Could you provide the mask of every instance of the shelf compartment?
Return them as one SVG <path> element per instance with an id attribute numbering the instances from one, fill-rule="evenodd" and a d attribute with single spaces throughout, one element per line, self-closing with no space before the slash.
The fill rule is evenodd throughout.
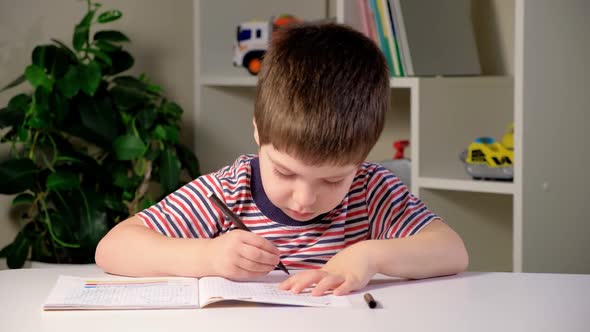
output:
<path id="1" fill-rule="evenodd" d="M 235 1 L 231 0 L 218 0 L 214 1 L 200 1 L 196 2 L 200 15 L 197 29 L 199 36 L 197 50 L 200 50 L 199 69 L 201 75 L 218 75 L 244 77 L 249 75 L 246 69 L 233 66 L 233 44 L 236 37 L 236 27 L 243 22 L 253 20 L 267 20 L 274 16 L 285 14 L 291 14 L 306 21 L 323 19 L 327 18 L 327 5 L 325 1 L 309 0 L 292 1 L 284 0 L 267 1 L 263 0 Z"/>
<path id="2" fill-rule="evenodd" d="M 416 91 L 415 106 L 412 121 L 412 159 L 415 164 L 413 170 L 419 177 L 463 180 L 468 179 L 463 162 L 459 158 L 459 154 L 476 138 L 482 136 L 489 136 L 499 140 L 505 133 L 509 124 L 514 121 L 513 108 L 513 81 L 512 77 L 485 76 L 477 77 L 420 78 Z"/>
<path id="3" fill-rule="evenodd" d="M 438 215 L 461 236 L 467 248 L 470 258 L 469 271 L 501 271 L 508 272 L 512 271 L 513 228 L 512 222 L 513 212 L 513 196 L 509 195 L 486 193 L 479 193 L 432 189 L 423 189 L 419 191 L 420 198 L 425 202 L 429 209 Z"/>

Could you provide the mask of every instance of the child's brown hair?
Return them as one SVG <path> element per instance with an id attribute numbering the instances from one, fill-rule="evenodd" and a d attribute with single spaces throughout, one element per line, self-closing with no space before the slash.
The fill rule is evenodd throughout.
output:
<path id="1" fill-rule="evenodd" d="M 268 50 L 264 57 L 258 83 L 254 117 L 261 145 L 271 144 L 277 149 L 287 153 L 311 165 L 333 164 L 340 165 L 363 162 L 382 132 L 385 113 L 389 106 L 389 73 L 385 59 L 375 43 L 354 29 L 338 24 L 318 24 L 304 23 L 281 28 L 274 33 Z"/>

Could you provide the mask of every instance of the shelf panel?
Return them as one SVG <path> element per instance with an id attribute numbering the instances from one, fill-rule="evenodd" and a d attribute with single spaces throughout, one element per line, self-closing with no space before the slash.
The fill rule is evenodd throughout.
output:
<path id="1" fill-rule="evenodd" d="M 224 86 L 233 87 L 231 86 L 240 87 L 255 87 L 257 83 L 257 76 L 241 76 L 233 75 L 235 76 L 223 75 L 203 75 L 199 81 L 200 85 L 207 86 Z M 418 81 L 420 79 L 413 77 L 396 77 L 390 79 L 390 88 L 413 88 L 417 87 Z"/>
<path id="2" fill-rule="evenodd" d="M 467 180 L 449 179 L 435 178 L 419 177 L 414 188 L 434 189 L 456 191 L 503 194 L 513 195 L 515 192 L 515 186 L 513 182 L 484 181 L 476 180 Z"/>
<path id="3" fill-rule="evenodd" d="M 201 85 L 205 86 L 209 86 L 244 87 L 255 87 L 257 84 L 257 77 L 253 76 L 212 76 L 208 75 L 202 77 L 199 81 Z"/>
<path id="4" fill-rule="evenodd" d="M 393 88 L 417 88 L 418 84 L 419 78 L 415 77 L 394 77 L 390 78 L 390 87 Z"/>

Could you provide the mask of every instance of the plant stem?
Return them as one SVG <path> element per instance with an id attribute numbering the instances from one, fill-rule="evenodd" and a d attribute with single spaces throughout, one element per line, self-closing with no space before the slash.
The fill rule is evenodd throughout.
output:
<path id="1" fill-rule="evenodd" d="M 62 241 L 57 237 L 53 231 L 47 207 L 45 202 L 43 198 L 40 201 L 42 205 L 45 215 L 45 224 L 46 224 L 52 239 L 61 246 L 63 247 L 74 248 L 80 248 L 80 244 L 70 244 Z"/>
<path id="2" fill-rule="evenodd" d="M 40 132 L 38 131 L 35 132 L 35 133 L 31 147 L 29 151 L 29 159 L 34 160 L 34 152 L 36 143 Z"/>
<path id="3" fill-rule="evenodd" d="M 128 211 L 129 215 L 134 215 L 137 210 L 137 206 L 139 202 L 145 195 L 149 187 L 149 183 L 151 179 L 152 165 L 152 161 L 148 160 L 145 165 L 145 170 L 144 177 L 141 184 L 136 191 L 134 199 L 128 203 Z"/>

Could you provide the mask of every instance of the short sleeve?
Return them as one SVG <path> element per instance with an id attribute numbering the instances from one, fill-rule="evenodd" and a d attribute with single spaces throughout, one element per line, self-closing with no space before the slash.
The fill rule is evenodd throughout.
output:
<path id="1" fill-rule="evenodd" d="M 371 172 L 367 182 L 367 192 L 366 201 L 370 226 L 369 236 L 373 239 L 383 239 L 407 237 L 417 233 L 431 221 L 438 218 L 435 214 L 428 210 L 424 203 L 411 193 L 405 185 L 389 170 L 381 166 L 375 165 Z"/>
<path id="2" fill-rule="evenodd" d="M 144 223 L 148 227 L 157 232 L 170 237 L 185 238 L 214 238 L 222 231 L 222 227 L 219 223 L 220 218 L 219 213 L 208 198 L 209 193 L 221 194 L 220 186 L 213 174 L 202 176 L 180 188 L 166 197 L 158 203 L 136 214 Z"/>

